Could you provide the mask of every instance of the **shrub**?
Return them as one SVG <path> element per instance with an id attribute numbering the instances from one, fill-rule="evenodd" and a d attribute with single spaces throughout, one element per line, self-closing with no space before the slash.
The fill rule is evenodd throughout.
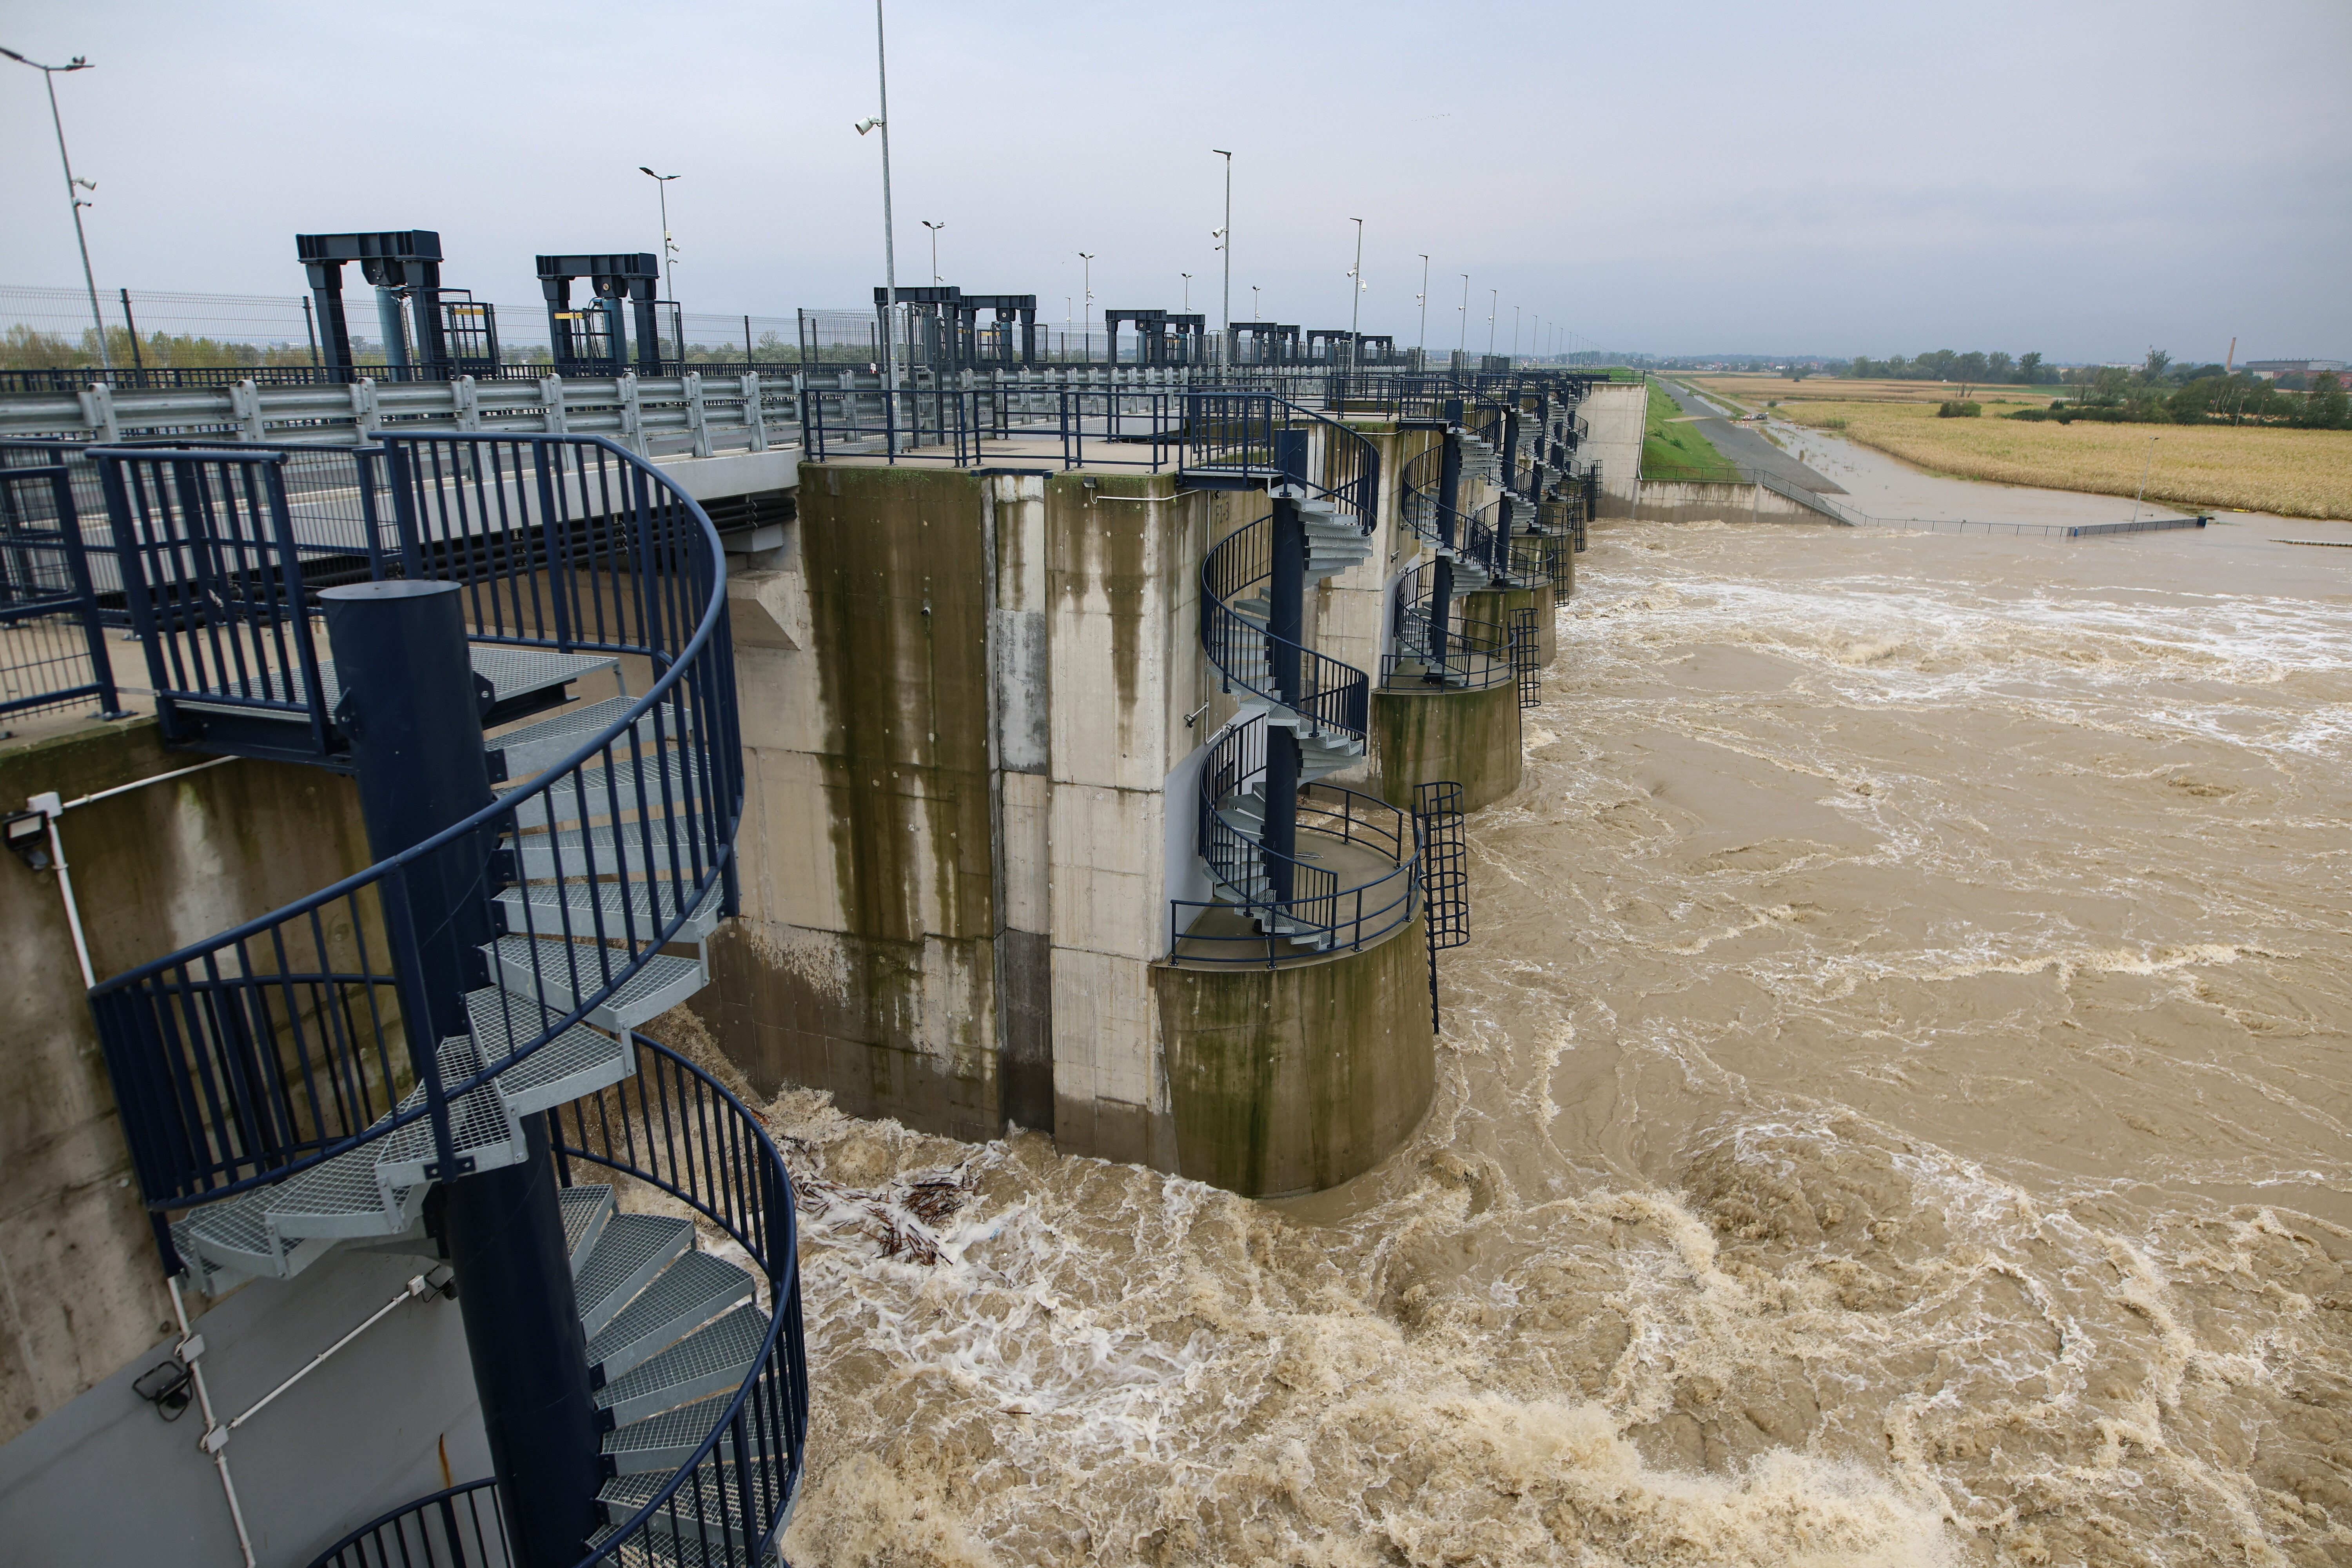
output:
<path id="1" fill-rule="evenodd" d="M 1937 416 L 1942 418 L 1961 417 L 1976 417 L 1981 416 L 1981 405 L 1976 401 L 1947 400 L 1939 404 Z"/>

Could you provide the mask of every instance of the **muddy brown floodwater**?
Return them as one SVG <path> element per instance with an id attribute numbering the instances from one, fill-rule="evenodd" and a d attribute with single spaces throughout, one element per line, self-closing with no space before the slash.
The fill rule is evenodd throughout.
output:
<path id="1" fill-rule="evenodd" d="M 1131 1168 L 1056 1157 L 1034 1137 L 975 1148 L 838 1117 L 814 1095 L 786 1095 L 773 1114 L 811 1187 L 804 1252 L 814 1404 L 812 1479 L 786 1545 L 805 1564 L 2342 1564 L 2352 1561 L 2352 1169 L 2347 866 L 2352 786 L 2352 552 L 2272 544 L 2352 529 L 2251 521 L 2202 532 L 2074 542 L 1885 534 L 1790 524 L 1607 525 L 1582 559 L 1517 795 L 1472 819 L 1475 945 L 1447 957 L 1438 1104 L 1407 1149 L 1344 1191 L 1269 1206 Z"/>

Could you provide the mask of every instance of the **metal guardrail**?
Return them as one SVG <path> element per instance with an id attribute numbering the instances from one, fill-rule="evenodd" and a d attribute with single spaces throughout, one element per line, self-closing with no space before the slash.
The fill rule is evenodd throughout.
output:
<path id="1" fill-rule="evenodd" d="M 455 1170 L 449 1105 L 562 1034 L 637 973 L 727 882 L 743 788 L 719 542 L 699 506 L 614 444 L 587 438 L 409 437 L 400 563 L 404 571 L 467 584 L 476 639 L 531 648 L 643 655 L 661 672 L 650 689 L 532 781 L 431 839 L 278 910 L 101 983 L 90 997 L 145 1203 L 159 1215 L 274 1182 L 424 1120 L 443 1168 Z M 480 857 L 467 894 L 482 931 L 500 931 L 491 851 L 498 839 L 562 817 L 564 801 L 609 804 L 610 842 L 545 843 L 555 879 L 619 879 L 646 896 L 593 918 L 525 903 L 524 935 L 593 941 L 569 949 L 566 975 L 532 975 L 542 996 L 575 994 L 578 1005 L 541 1017 L 517 996 L 503 1019 L 514 1051 L 461 1082 L 445 1082 L 436 1051 L 407 1037 L 400 1020 L 429 1013 L 409 988 L 426 934 L 410 921 L 409 878 L 444 875 L 448 858 Z M 223 604 L 190 634 L 229 654 L 177 665 L 151 653 L 161 708 L 227 700 L 202 712 L 293 720 L 322 756 L 335 752 L 339 731 L 317 677 L 320 632 L 282 511 L 270 513 L 275 546 L 242 545 L 251 590 Z M 151 492 L 150 473 L 194 474 L 190 496 L 282 496 L 275 454 L 101 450 L 110 483 Z M 509 461 L 482 461 L 471 486 L 436 490 L 423 481 L 501 445 L 526 448 Z M 220 692 L 173 674 L 226 668 L 241 682 Z M 425 1090 L 415 1108 L 398 1111 L 394 1086 L 404 1079 Z M 491 479 L 529 475 L 537 506 L 520 505 L 527 487 Z M 169 631 L 150 601 L 143 612 L 160 634 Z"/>
<path id="2" fill-rule="evenodd" d="M 89 701 L 101 718 L 123 716 L 106 644 L 104 620 L 89 559 L 79 503 L 63 445 L 0 441 L 0 716 L 65 710 Z"/>
<path id="3" fill-rule="evenodd" d="M 755 1561 L 729 1551 L 738 1540 L 770 1545 L 790 1517 L 804 1470 L 808 1405 L 793 1192 L 788 1170 L 758 1117 L 708 1073 L 657 1042 L 633 1034 L 639 1070 L 606 1096 L 552 1111 L 550 1132 L 560 1183 L 569 1188 L 592 1167 L 621 1172 L 670 1194 L 726 1232 L 755 1263 L 766 1282 L 770 1321 L 761 1350 L 689 1460 L 580 1565 L 653 1560 Z M 484 1479 L 425 1495 L 364 1523 L 315 1558 L 310 1568 L 515 1568 L 494 1479 Z"/>
<path id="4" fill-rule="evenodd" d="M 1411 921 L 1420 905 L 1419 873 L 1408 815 L 1377 797 L 1319 782 L 1298 788 L 1297 825 L 1299 844 L 1317 837 L 1330 844 L 1363 846 L 1390 868 L 1373 878 L 1346 886 L 1313 850 L 1287 859 L 1294 883 L 1291 900 L 1231 902 L 1171 900 L 1169 949 L 1182 963 L 1276 966 L 1284 961 L 1371 946 Z M 1203 761 L 1197 803 L 1197 847 L 1214 878 L 1231 887 L 1247 882 L 1273 852 L 1226 820 L 1217 807 L 1265 773 L 1267 725 L 1259 716 L 1229 729 L 1213 742 Z M 1220 909 L 1238 910 L 1257 921 L 1256 931 L 1223 932 L 1196 929 L 1202 915 Z"/>
<path id="5" fill-rule="evenodd" d="M 722 375 L 562 377 L 546 371 L 526 376 L 431 382 L 278 384 L 247 376 L 217 387 L 121 390 L 101 382 L 58 393 L 0 397 L 0 435 L 111 446 L 157 438 L 247 444 L 366 445 L 402 432 L 604 437 L 643 457 L 765 449 L 786 444 L 798 410 L 791 377 L 731 367 Z"/>

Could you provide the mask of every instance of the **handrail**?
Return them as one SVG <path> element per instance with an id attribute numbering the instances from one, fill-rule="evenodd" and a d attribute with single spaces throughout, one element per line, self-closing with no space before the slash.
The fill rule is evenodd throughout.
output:
<path id="1" fill-rule="evenodd" d="M 658 670 L 650 687 L 538 776 L 430 838 L 278 910 L 104 981 L 89 993 L 147 1207 L 157 1212 L 219 1200 L 288 1177 L 425 1119 L 443 1169 L 454 1169 L 448 1106 L 585 1019 L 655 958 L 709 899 L 728 889 L 742 795 L 721 545 L 706 512 L 667 476 L 604 437 L 389 436 L 395 449 L 467 451 L 503 479 L 499 447 L 531 453 L 541 479 L 538 553 L 483 530 L 425 541 L 404 489 L 403 557 L 428 575 L 491 562 L 467 582 L 500 584 L 520 596 L 538 568 L 625 565 L 637 577 L 686 577 L 684 595 L 640 581 L 634 637 L 592 643 L 646 655 Z M 415 949 L 404 880 L 413 867 L 463 841 L 486 847 L 500 831 L 554 820 L 559 794 L 608 812 L 611 843 L 551 847 L 556 880 L 623 876 L 675 889 L 642 913 L 628 906 L 578 927 L 526 911 L 520 936 L 596 939 L 593 949 L 564 943 L 563 973 L 551 988 L 533 960 L 541 1002 L 502 997 L 512 1052 L 446 1082 L 432 1040 L 404 1041 L 421 1103 L 400 1111 L 386 993 L 409 1016 L 397 956 Z M 604 479 L 626 476 L 624 521 L 601 521 L 627 548 L 605 552 L 548 477 L 547 454 L 568 451 Z M 111 485 L 131 462 L 201 462 L 194 453 L 99 448 Z M 487 878 L 471 889 L 487 927 L 495 888 Z M 664 637 L 684 615 L 695 611 L 693 630 L 680 641 Z M 690 751 L 664 762 L 665 741 L 691 740 Z M 571 993 L 569 1009 L 545 999 Z"/>
<path id="2" fill-rule="evenodd" d="M 1258 715 L 1230 728 L 1212 742 L 1201 767 L 1197 798 L 1197 846 L 1213 878 L 1234 896 L 1234 903 L 1171 900 L 1170 951 L 1181 962 L 1267 963 L 1343 947 L 1355 951 L 1376 942 L 1410 920 L 1418 904 L 1419 883 L 1407 816 L 1387 802 L 1344 787 L 1318 783 L 1299 787 L 1297 831 L 1348 843 L 1369 843 L 1389 867 L 1362 882 L 1342 886 L 1338 874 L 1304 857 L 1280 855 L 1223 816 L 1223 801 L 1243 794 L 1265 769 L 1266 721 Z M 1206 933 L 1186 929 L 1198 913 L 1220 907 L 1239 908 L 1261 927 L 1255 934 Z M 1293 879 L 1293 896 L 1286 900 L 1258 896 L 1251 889 L 1255 876 L 1271 859 L 1283 862 Z M 1295 937 L 1309 943 L 1305 951 L 1289 946 Z"/>
<path id="3" fill-rule="evenodd" d="M 705 1069 L 658 1042 L 632 1033 L 640 1069 L 610 1098 L 577 1101 L 551 1114 L 551 1138 L 560 1182 L 571 1187 L 585 1164 L 623 1172 L 678 1198 L 724 1230 L 756 1263 L 767 1281 L 770 1321 L 760 1352 L 694 1452 L 648 1501 L 620 1524 L 577 1565 L 640 1561 L 657 1534 L 710 1561 L 734 1561 L 722 1548 L 735 1531 L 758 1543 L 741 1561 L 755 1561 L 787 1524 L 804 1473 L 808 1397 L 801 1323 L 795 1201 L 790 1173 L 760 1118 Z M 451 1500 L 497 1484 L 487 1479 L 435 1492 L 394 1509 L 351 1532 L 313 1561 L 310 1568 L 511 1568 L 509 1546 L 501 1528 L 493 1558 L 477 1521 L 475 1554 L 440 1554 L 436 1544 L 457 1534 Z M 397 1552 L 384 1550 L 387 1531 Z"/>

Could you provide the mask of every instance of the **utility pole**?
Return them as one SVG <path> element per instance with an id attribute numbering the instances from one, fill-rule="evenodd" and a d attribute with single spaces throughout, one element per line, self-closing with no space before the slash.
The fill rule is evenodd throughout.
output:
<path id="1" fill-rule="evenodd" d="M 97 336 L 98 348 L 102 368 L 111 370 L 106 327 L 98 299 L 80 211 L 90 204 L 80 197 L 79 190 L 96 191 L 95 182 L 76 179 L 72 172 L 54 86 L 54 74 L 93 68 L 83 56 L 75 56 L 64 66 L 44 65 L 11 49 L 0 48 L 0 54 L 41 71 L 48 96 L 73 221 Z"/>
<path id="2" fill-rule="evenodd" d="M 1230 151 L 1212 149 L 1225 159 L 1224 226 L 1218 233 L 1218 249 L 1223 254 L 1223 329 L 1225 363 L 1230 366 L 1233 362 L 1231 337 L 1231 206 L 1233 154 Z"/>

